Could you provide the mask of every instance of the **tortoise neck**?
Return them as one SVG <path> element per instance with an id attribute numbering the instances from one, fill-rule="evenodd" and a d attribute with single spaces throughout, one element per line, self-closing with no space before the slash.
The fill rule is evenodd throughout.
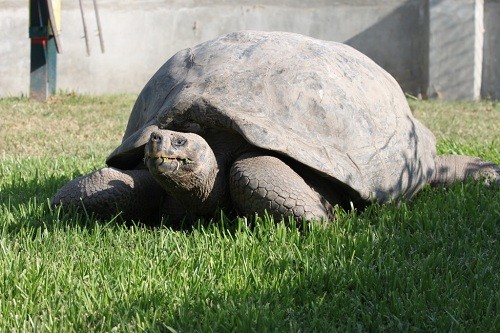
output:
<path id="1" fill-rule="evenodd" d="M 212 216 L 216 212 L 218 208 L 225 209 L 232 209 L 229 188 L 229 170 L 236 157 L 252 147 L 240 136 L 233 133 L 223 133 L 217 132 L 213 135 L 207 134 L 204 138 L 210 146 L 210 150 L 201 170 L 194 175 L 192 174 L 187 178 L 165 184 L 164 188 L 172 196 L 194 217 L 201 216 Z"/>
<path id="2" fill-rule="evenodd" d="M 229 194 L 227 190 L 224 178 L 224 170 L 215 165 L 203 178 L 204 179 L 190 189 L 182 188 L 175 192 L 171 193 L 184 207 L 186 211 L 194 216 L 212 216 L 218 208 L 225 208 L 229 206 Z"/>
<path id="3" fill-rule="evenodd" d="M 219 130 L 212 133 L 206 133 L 205 138 L 211 148 L 215 158 L 215 163 L 206 177 L 206 181 L 202 187 L 203 188 L 202 195 L 198 195 L 194 197 L 186 198 L 184 205 L 191 212 L 197 215 L 208 216 L 212 216 L 219 209 L 231 210 L 232 206 L 229 187 L 229 171 L 235 159 L 244 152 L 255 149 L 238 134 L 232 132 Z M 194 193 L 186 193 L 190 195 Z"/>

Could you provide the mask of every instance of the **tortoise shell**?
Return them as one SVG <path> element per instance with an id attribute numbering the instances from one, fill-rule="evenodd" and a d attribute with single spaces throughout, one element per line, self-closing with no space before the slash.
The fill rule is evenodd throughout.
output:
<path id="1" fill-rule="evenodd" d="M 225 35 L 218 38 L 178 52 L 163 65 L 143 88 L 132 110 L 122 143 L 107 159 L 108 165 L 123 169 L 136 167 L 143 158 L 143 146 L 148 140 L 151 131 L 157 127 L 179 131 L 203 133 L 207 129 L 222 129 L 237 132 L 252 145 L 284 155 L 309 167 L 332 182 L 341 183 L 367 201 L 388 201 L 401 197 L 410 197 L 430 180 L 435 166 L 435 137 L 429 130 L 413 117 L 404 94 L 395 79 L 368 57 L 345 44 L 319 40 L 294 33 L 243 31 Z"/>

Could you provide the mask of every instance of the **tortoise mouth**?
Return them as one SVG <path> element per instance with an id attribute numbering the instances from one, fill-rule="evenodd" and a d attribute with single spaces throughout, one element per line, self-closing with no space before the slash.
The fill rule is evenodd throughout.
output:
<path id="1" fill-rule="evenodd" d="M 144 162 L 150 171 L 158 174 L 162 174 L 170 172 L 176 172 L 188 166 L 195 164 L 195 161 L 192 160 L 186 157 L 186 158 L 177 157 L 160 155 L 145 155 Z"/>

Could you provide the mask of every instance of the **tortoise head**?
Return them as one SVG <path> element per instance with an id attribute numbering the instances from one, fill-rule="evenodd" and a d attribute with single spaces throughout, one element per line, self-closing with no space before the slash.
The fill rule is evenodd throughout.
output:
<path id="1" fill-rule="evenodd" d="M 205 200 L 210 196 L 218 170 L 217 162 L 214 154 L 208 143 L 199 135 L 192 133 L 185 133 L 158 129 L 150 134 L 150 138 L 145 147 L 144 156 L 144 161 L 150 172 L 165 190 L 185 206 L 202 205 Z"/>

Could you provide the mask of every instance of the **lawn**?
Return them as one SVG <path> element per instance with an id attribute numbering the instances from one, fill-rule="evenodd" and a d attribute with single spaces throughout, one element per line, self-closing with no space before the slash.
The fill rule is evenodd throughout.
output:
<path id="1" fill-rule="evenodd" d="M 264 332 L 401 331 L 448 332 L 500 332 L 500 188 L 469 182 L 446 189 L 425 189 L 410 202 L 371 206 L 362 212 L 338 212 L 338 218 L 325 227 L 276 223 L 265 217 L 250 225 L 245 219 L 229 220 L 222 213 L 211 221 L 201 221 L 189 229 L 173 230 L 167 225 L 155 228 L 123 224 L 119 218 L 100 222 L 77 212 L 66 213 L 49 206 L 50 197 L 68 180 L 103 166 L 105 158 L 119 143 L 134 99 L 131 95 L 95 97 L 61 93 L 46 104 L 33 103 L 23 98 L 0 98 L 0 332 Z M 477 103 L 453 103 L 409 100 L 412 110 L 437 136 L 439 154 L 474 154 L 500 164 L 500 103 L 489 101 Z"/>

